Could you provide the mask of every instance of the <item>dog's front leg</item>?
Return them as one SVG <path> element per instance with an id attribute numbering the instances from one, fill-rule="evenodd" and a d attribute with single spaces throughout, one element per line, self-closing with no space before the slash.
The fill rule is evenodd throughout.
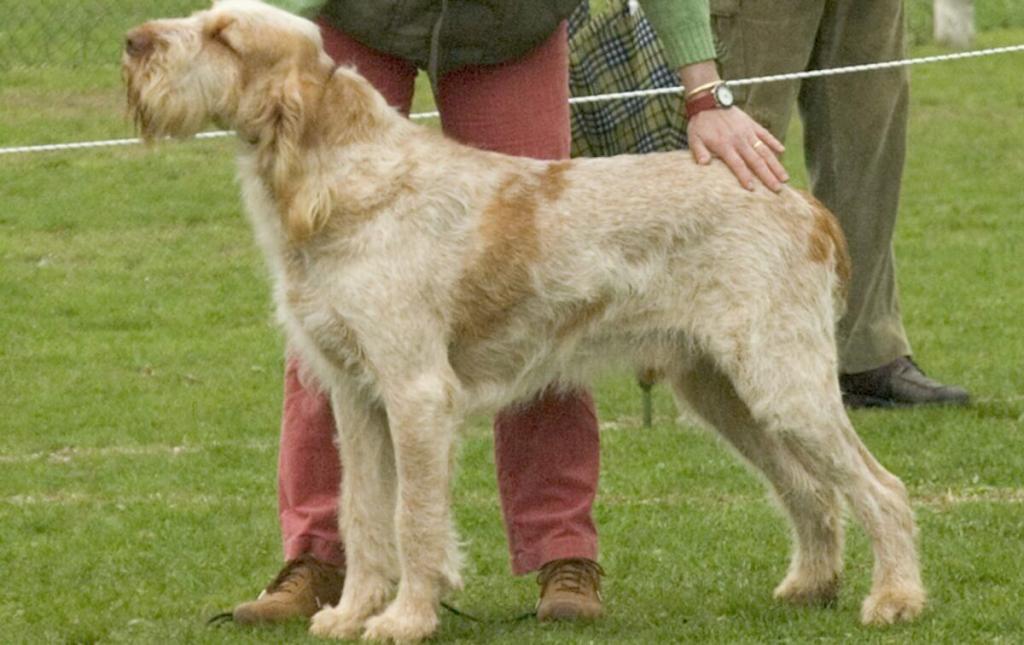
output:
<path id="1" fill-rule="evenodd" d="M 414 641 L 430 637 L 438 626 L 437 610 L 442 596 L 448 589 L 461 587 L 460 561 L 450 507 L 450 490 L 456 431 L 459 423 L 458 386 L 450 373 L 423 375 L 397 383 L 385 393 L 392 440 L 395 449 L 398 483 L 395 520 L 401 570 L 401 577 L 396 598 L 383 613 L 367 621 L 364 638 L 376 640 Z"/>
<path id="2" fill-rule="evenodd" d="M 319 636 L 347 639 L 357 638 L 362 633 L 367 619 L 382 609 L 390 598 L 399 575 L 393 512 L 396 496 L 395 460 L 385 412 L 382 405 L 372 403 L 364 392 L 348 389 L 342 384 L 333 388 L 331 399 L 338 432 L 338 442 L 342 466 L 342 484 L 339 499 L 339 528 L 345 543 L 347 572 L 342 597 L 336 607 L 327 607 L 313 616 L 310 632 Z"/>

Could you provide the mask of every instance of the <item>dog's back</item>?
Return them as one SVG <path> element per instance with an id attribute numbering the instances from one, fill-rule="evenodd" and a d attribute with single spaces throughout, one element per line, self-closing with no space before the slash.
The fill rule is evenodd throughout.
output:
<path id="1" fill-rule="evenodd" d="M 431 244 L 449 266 L 432 272 L 451 304 L 448 321 L 452 365 L 466 383 L 519 384 L 524 393 L 555 378 L 583 379 L 592 363 L 606 364 L 616 349 L 630 360 L 652 366 L 700 339 L 707 320 L 724 327 L 741 317 L 758 318 L 780 298 L 800 309 L 800 319 L 833 322 L 838 314 L 848 264 L 845 248 L 828 213 L 796 190 L 744 192 L 723 165 L 697 166 L 684 152 L 543 163 L 482 154 L 493 161 L 486 173 L 459 174 L 460 163 L 433 166 L 452 192 L 463 182 L 472 187 L 463 196 L 467 226 L 452 236 L 453 227 Z M 458 151 L 472 158 L 479 154 L 459 146 Z"/>

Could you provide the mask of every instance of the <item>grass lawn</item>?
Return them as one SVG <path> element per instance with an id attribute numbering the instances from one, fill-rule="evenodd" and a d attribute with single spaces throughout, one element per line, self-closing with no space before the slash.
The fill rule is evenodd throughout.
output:
<path id="1" fill-rule="evenodd" d="M 309 640 L 301 623 L 260 631 L 204 625 L 205 618 L 255 594 L 278 570 L 280 557 L 274 476 L 281 397 L 281 337 L 273 325 L 266 273 L 242 215 L 233 178 L 233 142 L 215 141 L 0 158 L 0 575 L 0 643 L 272 643 Z M 886 630 L 861 628 L 856 613 L 868 588 L 871 562 L 862 532 L 849 531 L 846 584 L 837 607 L 826 610 L 795 609 L 773 603 L 770 592 L 786 571 L 787 529 L 757 480 L 704 431 L 676 421 L 667 393 L 656 389 L 656 427 L 641 428 L 639 392 L 628 375 L 606 379 L 596 389 L 603 426 L 603 474 L 596 512 L 601 531 L 607 619 L 589 626 L 548 626 L 506 620 L 532 608 L 537 590 L 531 579 L 510 577 L 495 489 L 490 429 L 479 419 L 466 432 L 455 502 L 468 557 L 467 586 L 453 604 L 496 622 L 483 624 L 444 614 L 439 642 L 860 642 L 901 643 L 1020 642 L 1024 631 L 1024 571 L 1018 564 L 1024 541 L 1024 341 L 1020 332 L 1024 311 L 1024 218 L 1022 54 L 914 68 L 910 149 L 897 247 L 906 323 L 918 358 L 930 373 L 968 386 L 977 400 L 966 409 L 854 413 L 853 422 L 876 455 L 908 484 L 916 508 L 930 609 L 917 623 Z M 0 71 L 0 146 L 126 135 L 112 68 L 44 71 Z M 1024 43 L 1024 28 L 984 32 L 979 47 Z M 793 128 L 786 161 L 800 184 L 799 129 Z"/>

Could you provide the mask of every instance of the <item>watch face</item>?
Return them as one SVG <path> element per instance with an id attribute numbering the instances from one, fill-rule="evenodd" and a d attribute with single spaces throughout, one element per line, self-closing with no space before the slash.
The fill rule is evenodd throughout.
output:
<path id="1" fill-rule="evenodd" d="M 714 95 L 717 103 L 719 106 L 725 108 L 733 106 L 734 102 L 734 96 L 732 90 L 724 83 L 717 86 L 714 91 Z"/>

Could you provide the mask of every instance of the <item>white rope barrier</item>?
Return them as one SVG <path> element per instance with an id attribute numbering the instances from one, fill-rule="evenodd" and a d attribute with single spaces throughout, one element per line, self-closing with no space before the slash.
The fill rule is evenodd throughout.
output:
<path id="1" fill-rule="evenodd" d="M 735 87 L 774 82 L 811 79 L 846 74 L 879 70 L 923 64 L 958 60 L 1016 52 L 1024 52 L 1024 44 L 891 61 L 757 77 L 727 81 L 727 85 Z M 8 147 L 0 148 L 0 155 L 74 150 L 135 145 L 143 142 L 138 138 L 112 140 Z M 581 104 L 641 97 L 683 93 L 685 89 L 682 85 L 662 88 L 576 97 L 570 99 L 570 104 Z M 234 134 L 230 131 L 216 131 L 197 134 L 196 139 L 209 139 L 227 137 Z M 413 113 L 410 118 L 420 120 L 439 118 L 440 112 Z"/>
<path id="2" fill-rule="evenodd" d="M 55 144 L 36 145 L 4 148 L 0 148 L 0 155 L 9 154 L 58 151 L 136 145 L 141 144 L 143 139 L 135 138 Z M 233 135 L 234 131 L 215 131 L 199 133 L 193 138 L 200 139 L 208 139 L 228 137 Z"/>

